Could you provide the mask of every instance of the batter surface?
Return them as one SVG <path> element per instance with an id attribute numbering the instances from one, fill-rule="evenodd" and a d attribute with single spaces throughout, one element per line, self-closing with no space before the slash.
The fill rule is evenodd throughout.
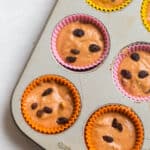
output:
<path id="1" fill-rule="evenodd" d="M 128 54 L 121 62 L 119 66 L 118 75 L 120 83 L 126 91 L 130 94 L 134 96 L 150 96 L 150 52 L 146 51 L 139 50 L 131 54 Z"/>
<path id="2" fill-rule="evenodd" d="M 94 145 L 95 150 L 132 150 L 135 144 L 136 135 L 135 132 L 135 128 L 133 124 L 127 117 L 122 115 L 118 113 L 106 113 L 96 119 L 94 124 L 91 130 L 91 141 L 92 145 Z"/>
<path id="3" fill-rule="evenodd" d="M 67 25 L 62 29 L 58 35 L 56 43 L 56 45 L 58 52 L 59 56 L 61 57 L 63 61 L 73 66 L 83 67 L 89 65 L 90 65 L 98 61 L 98 60 L 101 56 L 103 54 L 104 48 L 104 44 L 103 37 L 100 31 L 94 25 L 77 21 L 78 22 L 74 22 Z"/>
<path id="4" fill-rule="evenodd" d="M 147 8 L 147 12 L 146 10 L 147 14 L 146 17 L 147 15 L 147 20 L 150 25 L 150 1 Z"/>
<path id="5" fill-rule="evenodd" d="M 24 102 L 24 104 L 26 108 L 26 113 L 28 113 L 30 115 L 32 122 L 45 128 L 51 128 L 61 126 L 59 125 L 67 123 L 73 112 L 73 105 L 72 96 L 70 93 L 69 89 L 63 85 L 58 85 L 60 84 L 53 82 L 55 81 L 52 81 L 48 83 L 42 83 L 30 92 L 26 98 Z"/>
<path id="6" fill-rule="evenodd" d="M 103 7 L 108 8 L 116 7 L 120 5 L 126 1 L 124 0 L 92 0 L 95 4 Z"/>

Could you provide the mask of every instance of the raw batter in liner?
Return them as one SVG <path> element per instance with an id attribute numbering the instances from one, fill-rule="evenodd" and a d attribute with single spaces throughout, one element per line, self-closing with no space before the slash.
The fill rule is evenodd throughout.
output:
<path id="1" fill-rule="evenodd" d="M 118 75 L 120 83 L 126 91 L 130 94 L 134 96 L 150 96 L 150 52 L 146 51 L 139 50 L 131 54 L 127 54 L 127 58 L 126 56 L 121 62 L 119 66 L 118 73 Z M 125 49 L 124 51 L 126 51 Z"/>
<path id="2" fill-rule="evenodd" d="M 104 49 L 104 44 L 103 37 L 100 31 L 94 25 L 77 21 L 69 24 L 64 27 L 60 32 L 57 39 L 56 44 L 59 56 L 63 59 L 63 61 L 73 66 L 80 66 L 78 67 L 90 65 L 96 62 L 100 58 L 103 53 Z"/>
<path id="3" fill-rule="evenodd" d="M 94 4 L 95 3 L 97 5 L 101 6 L 105 8 L 109 8 L 116 7 L 120 5 L 126 1 L 127 0 L 92 0 Z"/>
<path id="4" fill-rule="evenodd" d="M 150 25 L 150 1 L 147 8 L 147 14 L 146 17 L 147 15 L 147 20 Z"/>
<path id="5" fill-rule="evenodd" d="M 30 92 L 25 101 L 26 109 L 26 113 L 29 113 L 30 117 L 31 115 L 31 120 L 36 124 L 44 127 L 45 128 L 51 128 L 56 127 L 56 128 L 62 124 L 63 124 L 67 123 L 73 112 L 73 105 L 72 96 L 68 88 L 63 85 L 59 85 L 59 84 L 54 82 L 54 81 L 49 82 L 51 83 L 42 83 Z"/>
<path id="6" fill-rule="evenodd" d="M 122 115 L 118 113 L 106 113 L 96 119 L 90 133 L 91 140 L 91 144 L 94 146 L 95 150 L 132 150 L 135 144 L 136 135 L 135 128 L 133 124 L 127 117 Z"/>

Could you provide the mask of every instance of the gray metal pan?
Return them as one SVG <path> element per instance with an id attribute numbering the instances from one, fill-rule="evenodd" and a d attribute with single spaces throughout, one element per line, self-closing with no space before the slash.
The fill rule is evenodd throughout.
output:
<path id="1" fill-rule="evenodd" d="M 111 13 L 106 13 L 98 11 L 86 4 L 84 0 L 58 0 L 56 5 L 53 11 L 48 20 L 46 25 L 32 54 L 27 64 L 24 69 L 15 89 L 12 97 L 11 104 L 12 114 L 15 121 L 20 130 L 31 139 L 45 149 L 52 150 L 59 150 L 63 149 L 68 150 L 85 150 L 86 146 L 84 140 L 84 128 L 87 120 L 91 114 L 98 108 L 104 105 L 111 103 L 117 103 L 126 105 L 133 108 L 143 122 L 145 133 L 145 137 L 143 146 L 143 150 L 147 150 L 150 149 L 150 123 L 149 119 L 150 109 L 150 103 L 147 102 L 143 103 L 135 103 L 124 96 L 122 94 L 115 86 L 113 82 L 111 69 L 112 63 L 115 57 L 123 47 L 131 43 L 138 41 L 143 41 L 148 42 L 150 38 L 150 34 L 146 30 L 143 25 L 141 21 L 140 14 L 141 2 L 139 0 L 135 0 L 127 7 L 123 10 Z M 32 129 L 25 121 L 21 113 L 20 104 L 20 100 L 23 92 L 27 85 L 34 79 L 45 74 L 55 74 L 63 76 L 67 78 L 72 82 L 73 82 L 79 91 L 81 96 L 82 109 L 79 117 L 75 124 L 70 128 L 68 130 L 56 135 L 48 135 L 40 133 Z M 56 24 L 65 17 L 76 13 L 82 13 L 91 15 L 102 21 L 108 30 L 110 37 L 111 41 L 111 45 L 110 52 L 104 63 L 95 69 L 90 71 L 84 72 L 77 72 L 69 70 L 60 65 L 55 59 L 52 53 L 50 42 L 52 34 Z"/>

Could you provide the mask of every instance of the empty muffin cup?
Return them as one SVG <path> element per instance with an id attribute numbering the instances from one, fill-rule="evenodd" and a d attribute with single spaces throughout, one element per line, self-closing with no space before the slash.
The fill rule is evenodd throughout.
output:
<path id="1" fill-rule="evenodd" d="M 83 71 L 91 69 L 102 63 L 108 54 L 109 52 L 110 45 L 110 41 L 108 33 L 105 26 L 102 23 L 102 22 L 95 18 L 91 16 L 83 14 L 77 14 L 69 16 L 68 16 L 61 20 L 56 26 L 53 32 L 51 42 L 51 46 L 53 54 L 57 61 L 63 66 L 69 69 L 76 71 Z"/>
<path id="2" fill-rule="evenodd" d="M 137 102 L 148 101 L 150 100 L 150 54 L 150 44 L 145 42 L 136 42 L 129 45 L 122 49 L 115 60 L 113 68 L 113 76 L 114 82 L 115 84 L 122 93 L 129 98 Z"/>
<path id="3" fill-rule="evenodd" d="M 75 86 L 68 80 L 63 77 L 56 75 L 46 75 L 39 77 L 32 81 L 27 87 L 24 92 L 22 96 L 21 103 L 21 108 L 22 114 L 25 120 L 30 127 L 39 132 L 49 134 L 54 134 L 59 133 L 67 129 L 72 125 L 74 124 L 79 115 L 80 111 L 81 104 L 80 103 L 80 97 L 78 92 Z"/>

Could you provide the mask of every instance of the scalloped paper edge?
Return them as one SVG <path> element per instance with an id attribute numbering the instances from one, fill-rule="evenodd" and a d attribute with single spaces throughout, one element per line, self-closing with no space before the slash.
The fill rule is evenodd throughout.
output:
<path id="1" fill-rule="evenodd" d="M 57 75 L 52 75 L 48 74 L 50 75 L 44 75 L 34 79 L 34 80 L 31 81 L 24 91 L 24 92 L 21 99 L 21 111 L 24 118 L 27 124 L 33 129 L 41 133 L 50 134 L 54 134 L 62 132 L 73 125 L 77 119 L 81 110 L 81 101 L 79 93 L 77 89 L 73 83 L 64 77 Z M 27 95 L 37 86 L 42 82 L 48 82 L 52 80 L 55 81 L 62 84 L 62 83 L 70 89 L 74 99 L 74 107 L 75 107 L 72 115 L 69 120 L 65 125 L 61 125 L 60 127 L 52 128 L 44 128 L 44 127 L 34 123 L 34 122 L 30 116 L 26 111 L 26 109 L 24 103 L 25 100 Z"/>
<path id="2" fill-rule="evenodd" d="M 137 49 L 141 49 L 143 51 L 150 51 L 150 43 L 146 42 L 142 42 L 138 41 L 139 42 L 135 42 L 128 45 L 122 48 L 118 54 L 115 58 L 115 59 L 113 63 L 112 74 L 113 81 L 118 90 L 125 96 L 132 100 L 134 102 L 140 103 L 141 102 L 149 102 L 150 100 L 150 96 L 136 96 L 132 95 L 125 90 L 120 83 L 118 77 L 118 68 L 120 63 L 124 56 L 123 57 L 122 50 L 126 48 L 128 52 L 128 53 L 137 51 Z"/>
<path id="3" fill-rule="evenodd" d="M 139 117 L 132 108 L 129 107 L 121 104 L 110 104 L 103 106 L 99 108 L 94 112 L 91 114 L 85 126 L 84 136 L 85 138 L 85 142 L 88 150 L 96 150 L 92 143 L 91 142 L 91 138 L 89 132 L 91 132 L 92 128 L 92 124 L 93 126 L 95 119 L 96 121 L 96 118 L 105 113 L 113 112 L 122 114 L 126 116 L 131 120 L 134 125 L 136 130 L 137 130 L 136 133 L 137 137 L 136 135 L 136 140 L 135 145 L 132 150 L 140 150 L 142 147 L 144 139 L 144 129 L 143 124 L 140 118 Z"/>

